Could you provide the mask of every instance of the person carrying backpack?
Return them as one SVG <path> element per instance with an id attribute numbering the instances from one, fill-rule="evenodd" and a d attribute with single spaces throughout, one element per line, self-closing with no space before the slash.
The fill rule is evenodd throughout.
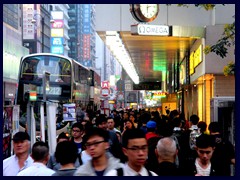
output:
<path id="1" fill-rule="evenodd" d="M 197 154 L 195 150 L 196 144 L 196 139 L 199 135 L 200 137 L 200 131 L 198 131 L 198 127 L 197 125 L 199 121 L 199 117 L 196 115 L 194 114 L 190 116 L 190 118 L 189 122 L 190 128 L 183 133 L 182 137 L 181 148 L 181 166 L 185 167 L 183 166 L 190 161 L 191 161 L 196 158 Z"/>
<path id="2" fill-rule="evenodd" d="M 190 149 L 195 150 L 196 144 L 196 138 L 201 135 L 201 131 L 200 133 L 198 126 L 197 125 L 199 121 L 199 117 L 198 116 L 194 114 L 194 116 L 193 114 L 190 118 L 190 125 L 191 125 L 190 129 L 191 131 L 189 137 L 189 143 Z"/>

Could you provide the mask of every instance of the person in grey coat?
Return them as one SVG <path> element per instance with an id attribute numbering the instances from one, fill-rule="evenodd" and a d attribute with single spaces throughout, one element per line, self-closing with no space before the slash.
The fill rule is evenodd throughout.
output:
<path id="1" fill-rule="evenodd" d="M 81 165 L 75 172 L 74 176 L 103 176 L 108 172 L 113 169 L 121 168 L 123 164 L 121 164 L 119 159 L 116 158 L 110 153 L 106 150 L 109 148 L 109 134 L 106 130 L 99 128 L 94 128 L 88 132 L 84 137 L 85 145 L 88 154 L 93 158 L 85 164 Z"/>

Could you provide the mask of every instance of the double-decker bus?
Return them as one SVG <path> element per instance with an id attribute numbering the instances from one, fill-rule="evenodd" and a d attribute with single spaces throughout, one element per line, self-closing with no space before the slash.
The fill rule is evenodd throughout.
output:
<path id="1" fill-rule="evenodd" d="M 20 105 L 20 125 L 25 129 L 26 121 L 26 116 L 28 99 L 30 90 L 35 89 L 37 93 L 37 101 L 32 102 L 34 109 L 34 116 L 36 120 L 36 130 L 39 131 L 40 127 L 40 105 L 44 99 L 43 86 L 43 82 L 44 73 L 47 72 L 51 75 L 49 75 L 48 90 L 45 94 L 48 101 L 52 100 L 58 103 L 58 114 L 61 114 L 62 110 L 62 105 L 69 102 L 78 103 L 85 107 L 89 104 L 90 96 L 89 98 L 90 87 L 91 71 L 76 61 L 70 58 L 59 55 L 47 53 L 38 53 L 36 54 L 32 54 L 22 57 L 20 64 L 18 86 L 16 95 L 15 104 Z M 66 124 L 62 123 L 64 124 L 58 128 L 62 128 Z"/>

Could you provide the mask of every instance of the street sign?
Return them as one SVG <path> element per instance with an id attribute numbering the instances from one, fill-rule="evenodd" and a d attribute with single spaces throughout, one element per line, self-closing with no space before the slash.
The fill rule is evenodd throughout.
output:
<path id="1" fill-rule="evenodd" d="M 108 96 L 109 94 L 109 89 L 101 89 L 101 92 L 102 96 Z"/>

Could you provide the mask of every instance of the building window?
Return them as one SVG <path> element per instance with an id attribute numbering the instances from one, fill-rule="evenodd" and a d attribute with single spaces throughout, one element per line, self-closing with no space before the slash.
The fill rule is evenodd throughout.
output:
<path id="1" fill-rule="evenodd" d="M 3 21 L 11 26 L 16 29 L 18 29 L 18 4 L 3 4 Z"/>

